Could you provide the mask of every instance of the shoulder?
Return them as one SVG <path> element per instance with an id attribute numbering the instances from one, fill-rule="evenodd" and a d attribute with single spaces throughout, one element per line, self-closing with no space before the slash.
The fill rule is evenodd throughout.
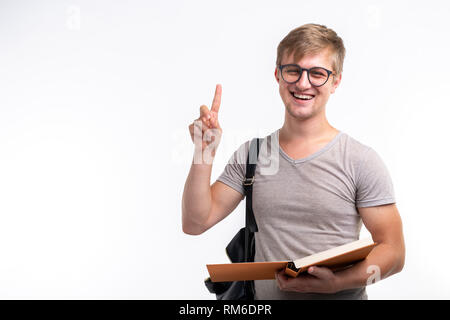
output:
<path id="1" fill-rule="evenodd" d="M 277 132 L 276 131 L 268 135 L 260 137 L 255 136 L 254 138 L 244 141 L 234 152 L 232 156 L 229 161 L 229 164 L 233 163 L 234 164 L 246 164 L 247 158 L 249 154 L 250 146 L 252 141 L 258 139 L 259 143 L 260 151 L 262 150 L 271 149 L 271 147 L 277 140 L 276 136 Z"/>
<path id="2" fill-rule="evenodd" d="M 338 159 L 348 166 L 356 170 L 360 167 L 370 153 L 373 152 L 373 149 L 367 145 L 354 138 L 345 132 L 341 132 L 338 140 L 334 149 L 337 154 Z"/>
<path id="3" fill-rule="evenodd" d="M 369 161 L 381 161 L 381 158 L 378 153 L 375 149 L 359 141 L 345 133 L 343 133 L 343 140 L 342 142 L 345 148 L 355 161 L 361 164 Z"/>
<path id="4" fill-rule="evenodd" d="M 341 132 L 341 133 L 339 141 L 339 146 L 346 154 L 352 158 L 360 160 L 365 157 L 369 150 L 372 150 L 372 148 L 356 139 L 344 132 Z"/>
<path id="5" fill-rule="evenodd" d="M 345 135 L 343 141 L 345 148 L 349 154 L 348 161 L 353 169 L 353 175 L 358 186 L 369 185 L 372 183 L 379 183 L 380 181 L 384 181 L 387 189 L 391 188 L 390 176 L 388 168 L 379 154 L 375 149 L 362 143 L 346 134 Z"/>
<path id="6" fill-rule="evenodd" d="M 378 172 L 386 170 L 383 161 L 377 152 L 371 147 L 365 144 L 345 133 L 341 133 L 337 148 L 337 149 L 345 168 L 350 170 L 351 174 L 355 180 L 359 180 L 366 175 L 367 172 L 379 171 Z"/>

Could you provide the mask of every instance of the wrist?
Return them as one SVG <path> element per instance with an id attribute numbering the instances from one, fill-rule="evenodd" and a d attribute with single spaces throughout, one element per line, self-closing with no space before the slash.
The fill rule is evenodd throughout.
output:
<path id="1" fill-rule="evenodd" d="M 339 274 L 335 274 L 334 281 L 333 280 L 333 285 L 334 291 L 335 293 L 346 289 L 345 284 L 342 278 Z"/>
<path id="2" fill-rule="evenodd" d="M 341 291 L 351 289 L 359 288 L 365 286 L 365 279 L 360 275 L 358 266 L 353 266 L 349 268 L 335 273 L 335 284 L 337 291 Z"/>

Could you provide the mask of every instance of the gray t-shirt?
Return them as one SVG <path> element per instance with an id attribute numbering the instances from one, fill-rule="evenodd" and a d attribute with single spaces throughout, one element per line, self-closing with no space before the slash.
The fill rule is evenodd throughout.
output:
<path id="1" fill-rule="evenodd" d="M 343 132 L 339 132 L 336 137 L 320 150 L 305 158 L 296 160 L 289 157 L 279 146 L 279 129 L 262 140 L 255 175 L 253 190 L 253 208 L 259 231 L 255 235 L 255 261 L 276 261 L 293 260 L 359 239 L 361 220 L 357 208 L 395 203 L 392 181 L 384 163 L 373 149 L 362 144 Z M 275 280 L 255 281 L 256 299 L 367 299 L 365 287 L 342 291 L 335 294 L 307 294 L 279 291 Z M 250 141 L 246 141 L 233 154 L 223 172 L 217 180 L 244 194 L 242 183 L 245 176 L 247 154 Z"/>

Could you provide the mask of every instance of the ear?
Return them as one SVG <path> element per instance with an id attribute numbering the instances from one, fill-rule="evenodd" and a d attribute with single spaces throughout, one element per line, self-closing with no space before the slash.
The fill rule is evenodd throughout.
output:
<path id="1" fill-rule="evenodd" d="M 279 79 L 280 81 L 279 77 L 278 68 L 277 66 L 274 73 L 277 83 L 279 83 Z"/>
<path id="2" fill-rule="evenodd" d="M 340 83 L 342 79 L 342 72 L 338 75 L 333 77 L 334 80 L 332 84 L 332 88 L 331 93 L 335 93 L 336 90 Z"/>

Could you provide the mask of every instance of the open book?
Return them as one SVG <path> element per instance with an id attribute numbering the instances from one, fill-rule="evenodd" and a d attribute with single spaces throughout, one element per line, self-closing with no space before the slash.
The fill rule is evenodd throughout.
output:
<path id="1" fill-rule="evenodd" d="M 223 264 L 209 264 L 207 267 L 212 282 L 242 281 L 249 280 L 256 280 L 275 279 L 275 273 L 283 269 L 287 275 L 294 277 L 305 271 L 311 266 L 320 266 L 327 267 L 333 270 L 338 270 L 349 266 L 366 258 L 376 244 L 369 238 L 355 241 L 350 243 L 317 253 L 292 261 L 262 262 L 233 263 Z"/>

